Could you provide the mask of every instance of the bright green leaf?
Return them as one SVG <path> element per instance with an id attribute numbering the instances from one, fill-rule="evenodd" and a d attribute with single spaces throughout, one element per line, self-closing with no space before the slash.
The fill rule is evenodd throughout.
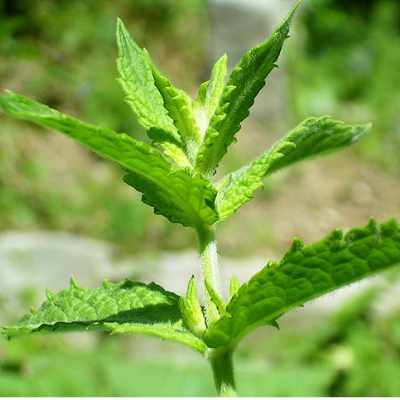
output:
<path id="1" fill-rule="evenodd" d="M 197 98 L 194 104 L 194 110 L 202 141 L 207 130 L 211 119 L 221 100 L 225 85 L 227 70 L 227 55 L 225 54 L 217 61 L 212 70 L 211 79 L 205 82 L 200 85 Z"/>
<path id="2" fill-rule="evenodd" d="M 226 85 L 220 102 L 211 120 L 196 159 L 196 168 L 209 175 L 213 173 L 228 147 L 234 140 L 234 136 L 240 129 L 242 121 L 248 117 L 250 109 L 254 103 L 256 97 L 265 84 L 266 78 L 275 67 L 285 41 L 288 36 L 290 23 L 294 14 L 294 9 L 281 26 L 273 33 L 271 37 L 256 47 L 248 51 L 242 58 L 231 74 Z"/>
<path id="3" fill-rule="evenodd" d="M 212 70 L 211 78 L 207 86 L 207 90 L 205 95 L 204 104 L 208 117 L 211 118 L 214 114 L 216 110 L 219 105 L 225 86 L 225 81 L 227 73 L 227 63 L 228 59 L 225 53 L 215 64 Z"/>
<path id="4" fill-rule="evenodd" d="M 225 219 L 253 197 L 255 191 L 263 186 L 263 178 L 275 172 L 296 162 L 348 146 L 356 142 L 369 131 L 370 125 L 348 125 L 342 122 L 334 120 L 328 117 L 310 118 L 302 123 L 260 157 L 248 165 L 226 176 L 220 184 L 216 203 L 218 212 L 221 220 Z"/>
<path id="5" fill-rule="evenodd" d="M 305 246 L 300 240 L 295 240 L 290 250 L 279 263 L 272 262 L 242 286 L 227 307 L 225 316 L 210 326 L 204 337 L 207 344 L 211 347 L 226 346 L 235 343 L 248 332 L 260 325 L 272 324 L 283 314 L 294 308 L 334 290 L 371 276 L 378 272 L 400 264 L 400 226 L 397 221 L 393 220 L 381 225 L 372 221 L 364 228 L 351 229 L 344 237 L 341 231 L 335 231 L 325 239 L 314 244 Z"/>
<path id="6" fill-rule="evenodd" d="M 135 173 L 129 173 L 124 178 L 125 182 L 139 191 L 143 193 L 142 201 L 150 206 L 154 207 L 155 213 L 165 216 L 172 222 L 181 224 L 185 226 L 197 227 L 205 224 L 212 225 L 218 220 L 218 216 L 214 207 L 216 192 L 212 185 L 202 177 L 198 175 L 190 175 L 183 170 L 171 171 L 165 180 L 165 186 L 160 187 L 159 182 L 150 181 Z"/>
<path id="7" fill-rule="evenodd" d="M 155 84 L 151 68 L 142 50 L 131 38 L 122 21 L 118 18 L 117 29 L 117 41 L 119 52 L 119 56 L 117 60 L 117 65 L 120 77 L 119 81 L 126 95 L 126 100 L 133 110 L 142 126 L 146 128 L 151 138 L 160 141 L 171 141 L 179 143 L 180 139 L 178 132 L 164 105 L 164 101 Z"/>
<path id="8" fill-rule="evenodd" d="M 14 326 L 3 328 L 2 333 L 10 337 L 39 332 L 50 332 L 92 330 L 100 330 L 112 333 L 136 333 L 157 336 L 161 338 L 181 342 L 202 352 L 206 349 L 204 343 L 190 333 L 184 325 L 179 308 L 179 295 L 166 291 L 154 283 L 147 285 L 127 280 L 116 284 L 105 282 L 101 287 L 93 289 L 81 288 L 72 280 L 69 288 L 56 294 L 47 291 L 47 299 L 38 310 L 33 310 Z"/>
<path id="9" fill-rule="evenodd" d="M 206 329 L 205 318 L 204 314 L 198 299 L 196 284 L 194 276 L 193 275 L 189 281 L 186 296 L 180 298 L 180 307 L 182 314 L 183 319 L 187 327 L 197 336 L 201 337 Z"/>
<path id="10" fill-rule="evenodd" d="M 197 97 L 195 101 L 196 102 L 201 106 L 203 106 L 205 105 L 207 92 L 210 81 L 206 81 L 206 82 L 201 83 L 199 87 Z"/>
<path id="11" fill-rule="evenodd" d="M 129 184 L 143 193 L 144 201 L 155 208 L 155 212 L 168 218 L 172 221 L 188 226 L 197 226 L 203 224 L 213 224 L 217 219 L 214 203 L 216 192 L 209 182 L 198 176 L 192 176 L 187 170 L 174 168 L 161 154 L 158 150 L 147 144 L 136 140 L 125 134 L 118 134 L 109 129 L 97 127 L 80 121 L 20 95 L 9 92 L 5 95 L 0 96 L 0 107 L 9 115 L 60 131 L 75 139 L 101 156 L 117 163 L 132 174 L 127 180 Z"/>
<path id="12" fill-rule="evenodd" d="M 197 150 L 197 147 L 200 141 L 200 132 L 195 119 L 191 98 L 182 90 L 175 87 L 168 78 L 161 73 L 152 61 L 148 52 L 144 50 L 145 57 L 151 67 L 156 87 L 157 87 L 163 99 L 165 108 L 168 112 L 169 115 L 173 120 L 183 141 L 185 144 L 189 158 L 194 162 L 194 156 Z"/>

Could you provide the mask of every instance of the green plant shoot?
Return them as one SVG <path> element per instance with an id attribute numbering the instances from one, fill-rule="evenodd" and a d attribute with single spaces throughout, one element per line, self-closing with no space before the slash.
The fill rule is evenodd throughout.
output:
<path id="1" fill-rule="evenodd" d="M 400 264 L 400 224 L 394 220 L 381 224 L 372 220 L 365 227 L 352 229 L 345 235 L 338 229 L 317 243 L 305 245 L 297 238 L 280 262 L 270 262 L 247 282 L 242 284 L 235 278 L 231 279 L 229 299 L 225 299 L 220 290 L 216 235 L 220 223 L 227 219 L 252 198 L 273 173 L 300 161 L 346 147 L 355 143 L 370 130 L 370 125 L 351 125 L 326 117 L 310 118 L 301 123 L 255 160 L 215 182 L 213 178 L 218 166 L 248 115 L 256 97 L 274 68 L 288 35 L 296 7 L 270 37 L 244 55 L 228 76 L 226 54 L 220 58 L 213 69 L 210 80 L 202 84 L 195 100 L 179 89 L 155 66 L 148 53 L 134 42 L 121 20 L 117 22 L 118 66 L 119 80 L 126 100 L 150 139 L 149 143 L 142 142 L 125 133 L 119 133 L 78 120 L 21 95 L 8 91 L 0 97 L 0 109 L 7 115 L 34 123 L 68 135 L 99 155 L 119 165 L 124 170 L 124 182 L 142 193 L 142 201 L 153 208 L 155 213 L 197 232 L 204 294 L 199 298 L 195 278 L 190 279 L 186 295 L 172 293 L 154 283 L 146 284 L 126 280 L 119 283 L 104 282 L 100 288 L 82 288 L 73 279 L 68 288 L 58 293 L 47 292 L 47 299 L 38 310 L 33 310 L 13 326 L 4 327 L 1 332 L 9 338 L 27 334 L 79 330 L 99 330 L 115 334 L 144 334 L 178 342 L 195 350 L 210 362 L 218 394 L 227 396 L 236 394 L 233 361 L 234 351 L 246 334 L 260 326 L 277 326 L 280 316 L 315 298 L 394 266 Z"/>

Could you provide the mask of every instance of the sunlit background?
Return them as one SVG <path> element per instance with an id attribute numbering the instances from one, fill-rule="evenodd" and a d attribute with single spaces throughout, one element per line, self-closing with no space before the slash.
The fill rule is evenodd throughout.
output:
<path id="1" fill-rule="evenodd" d="M 274 71 L 229 155 L 224 159 L 219 175 L 244 165 L 307 116 L 328 115 L 351 122 L 373 122 L 374 127 L 369 137 L 349 150 L 296 166 L 269 179 L 254 200 L 218 229 L 223 277 L 235 273 L 244 281 L 271 259 L 279 259 L 295 235 L 308 242 L 318 240 L 333 229 L 365 225 L 371 216 L 380 220 L 400 216 L 400 3 L 396 0 L 305 0 L 280 61 L 280 69 Z M 0 115 L 0 324 L 14 322 L 32 305 L 40 305 L 45 287 L 58 290 L 67 286 L 71 274 L 83 285 L 95 287 L 104 278 L 118 279 L 124 277 L 145 281 L 156 280 L 168 289 L 182 293 L 188 278 L 198 266 L 194 233 L 154 215 L 152 209 L 140 203 L 140 195 L 121 182 L 122 172 L 65 137 Z M 116 78 L 115 21 L 120 16 L 138 43 L 148 49 L 162 69 L 181 87 L 195 97 L 198 85 L 208 79 L 210 67 L 226 51 L 232 67 L 247 48 L 255 45 L 271 32 L 295 2 L 289 0 L 71 0 L 0 0 L 0 89 L 13 89 L 81 119 L 145 138 L 123 97 Z M 266 327 L 247 337 L 236 356 L 239 393 L 246 395 L 325 396 L 400 396 L 400 303 L 396 272 L 328 296 L 281 319 L 281 331 Z M 35 337 L 10 341 L 0 340 L 0 395 L 214 395 L 212 378 L 205 361 L 191 351 L 153 339 L 133 337 L 108 337 L 91 333 Z"/>

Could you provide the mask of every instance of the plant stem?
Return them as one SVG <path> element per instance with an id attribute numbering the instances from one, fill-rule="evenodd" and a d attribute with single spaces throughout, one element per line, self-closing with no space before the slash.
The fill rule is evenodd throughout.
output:
<path id="1" fill-rule="evenodd" d="M 220 318 L 220 314 L 218 310 L 217 304 L 223 302 L 220 296 L 220 274 L 218 266 L 218 261 L 217 246 L 214 228 L 208 227 L 202 227 L 197 230 L 198 234 L 199 245 L 201 261 L 201 268 L 203 280 L 207 324 L 209 325 Z M 206 355 L 210 362 L 213 372 L 216 388 L 220 396 L 229 397 L 236 396 L 232 356 L 234 351 L 230 348 L 221 348 L 217 349 L 210 349 Z"/>
<path id="2" fill-rule="evenodd" d="M 232 349 L 228 348 L 229 349 L 224 348 L 218 349 L 210 351 L 209 357 L 211 364 L 213 372 L 215 384 L 218 392 L 220 396 L 225 397 L 233 397 L 237 396 L 235 386 L 233 365 L 233 361 L 232 359 L 233 353 Z"/>
<path id="3" fill-rule="evenodd" d="M 209 292 L 206 288 L 208 284 L 218 296 L 220 292 L 220 290 L 217 248 L 214 229 L 210 227 L 202 227 L 197 230 L 199 243 L 199 248 L 201 260 L 201 268 L 204 285 L 203 283 L 204 289 L 206 316 L 208 325 L 213 322 L 219 319 L 219 312 L 211 297 Z"/>

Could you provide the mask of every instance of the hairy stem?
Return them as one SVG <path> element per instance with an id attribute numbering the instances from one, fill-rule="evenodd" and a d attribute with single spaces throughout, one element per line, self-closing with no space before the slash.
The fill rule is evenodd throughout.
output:
<path id="1" fill-rule="evenodd" d="M 197 230 L 198 234 L 200 256 L 201 258 L 201 267 L 203 282 L 207 324 L 209 325 L 220 318 L 220 313 L 222 313 L 225 306 L 224 302 L 220 294 L 220 274 L 218 266 L 218 261 L 217 246 L 214 228 L 208 227 L 204 227 Z M 236 396 L 234 377 L 232 355 L 234 351 L 230 348 L 220 348 L 218 349 L 210 349 L 207 354 L 207 358 L 209 359 L 213 372 L 215 384 L 217 391 L 220 396 L 229 397 Z"/>
<path id="2" fill-rule="evenodd" d="M 212 350 L 209 355 L 209 359 L 212 367 L 214 378 L 215 384 L 219 395 L 223 397 L 232 397 L 237 396 L 235 385 L 233 363 L 232 357 L 233 353 L 232 349 L 228 348 L 221 348 L 223 349 Z"/>
<path id="3" fill-rule="evenodd" d="M 198 235 L 200 256 L 201 258 L 201 269 L 203 281 L 206 315 L 208 325 L 220 318 L 219 313 L 216 305 L 212 298 L 209 288 L 215 293 L 219 295 L 220 290 L 217 248 L 214 229 L 209 227 L 205 227 L 197 229 Z"/>

